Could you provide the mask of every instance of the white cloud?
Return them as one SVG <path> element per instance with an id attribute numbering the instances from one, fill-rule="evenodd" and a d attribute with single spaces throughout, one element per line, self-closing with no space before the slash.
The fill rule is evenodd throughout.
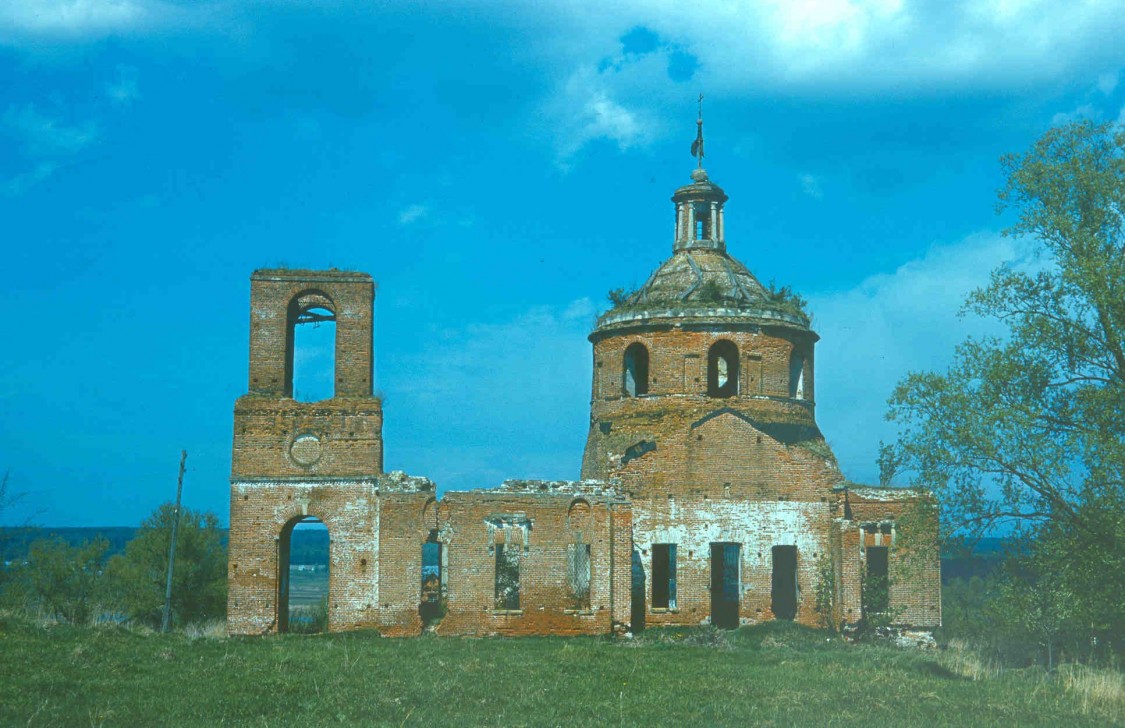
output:
<path id="1" fill-rule="evenodd" d="M 78 152 L 97 138 L 97 130 L 95 125 L 89 123 L 80 125 L 68 125 L 53 117 L 43 114 L 33 104 L 13 105 L 8 106 L 0 120 L 10 133 L 22 143 L 27 154 L 31 156 L 51 156 L 70 155 Z"/>
<path id="2" fill-rule="evenodd" d="M 893 424 L 884 421 L 886 402 L 898 381 L 911 371 L 940 370 L 949 364 L 955 346 L 968 336 L 997 331 L 994 324 L 969 316 L 961 318 L 957 315 L 969 291 L 987 284 L 991 271 L 1004 262 L 1025 270 L 1038 265 L 1027 243 L 984 232 L 950 245 L 934 245 L 923 257 L 904 264 L 892 273 L 871 276 L 853 289 L 809 296 L 815 327 L 822 339 L 817 345 L 816 378 L 817 420 L 837 454 L 846 475 L 855 480 L 869 482 L 877 478 L 876 459 L 879 440 L 892 441 L 896 435 Z"/>
<path id="3" fill-rule="evenodd" d="M 70 125 L 41 112 L 32 104 L 11 104 L 0 117 L 0 130 L 16 140 L 23 149 L 24 155 L 32 161 L 32 169 L 15 175 L 3 182 L 3 190 L 10 195 L 20 195 L 50 177 L 61 165 L 61 161 L 78 153 L 98 139 L 98 128 L 92 123 Z"/>
<path id="4" fill-rule="evenodd" d="M 1125 17 L 1117 0 L 1092 0 L 1076 3 L 1005 0 L 952 3 L 945 0 L 761 0 L 739 4 L 723 0 L 698 0 L 688 14 L 672 0 L 620 0 L 612 4 L 591 0 L 529 5 L 508 0 L 494 0 L 478 12 L 499 23 L 516 25 L 529 48 L 522 51 L 544 67 L 547 77 L 559 78 L 545 107 L 564 160 L 595 138 L 610 139 L 624 148 L 649 142 L 663 130 L 659 120 L 670 103 L 702 87 L 724 98 L 744 98 L 762 93 L 833 95 L 922 95 L 971 90 L 1026 90 L 1029 86 L 1054 84 L 1078 74 L 1096 75 L 1097 70 L 1125 65 Z M 622 37 L 640 27 L 657 39 L 655 47 L 628 53 L 622 46 Z M 695 72 L 676 76 L 670 64 L 674 54 L 691 57 Z"/>
<path id="5" fill-rule="evenodd" d="M 804 173 L 799 175 L 799 180 L 804 194 L 816 200 L 823 200 L 823 190 L 819 178 L 812 174 Z"/>
<path id="6" fill-rule="evenodd" d="M 1083 119 L 1097 120 L 1101 118 L 1101 112 L 1091 104 L 1083 104 L 1069 112 L 1058 112 L 1053 115 L 1051 121 L 1051 126 L 1059 126 Z"/>
<path id="7" fill-rule="evenodd" d="M 399 224 L 403 226 L 409 225 L 418 221 L 427 215 L 429 211 L 428 206 L 423 204 L 411 204 L 399 212 L 398 217 Z"/>
<path id="8" fill-rule="evenodd" d="M 128 66 L 118 65 L 116 78 L 106 86 L 106 94 L 114 103 L 124 106 L 129 106 L 140 96 L 136 69 Z"/>
<path id="9" fill-rule="evenodd" d="M 52 161 L 43 161 L 35 165 L 33 169 L 16 175 L 2 183 L 5 193 L 12 196 L 19 196 L 49 177 L 57 170 L 59 165 Z"/>
<path id="10" fill-rule="evenodd" d="M 1125 60 L 1125 50 L 1119 42 L 1125 19 L 1118 0 L 1060 3 L 1049 0 L 1000 0 L 953 3 L 943 0 L 765 0 L 736 4 L 725 0 L 697 0 L 689 14 L 673 1 L 619 0 L 611 6 L 590 0 L 534 6 L 498 0 L 491 6 L 517 18 L 519 23 L 554 33 L 549 52 L 580 66 L 618 53 L 618 37 L 640 25 L 699 58 L 710 87 L 717 84 L 723 89 L 816 87 L 820 91 L 897 90 L 917 94 L 919 84 L 946 87 L 1018 87 L 1030 81 L 1055 79 L 1080 67 L 1105 68 L 1109 60 Z"/>
<path id="11" fill-rule="evenodd" d="M 612 96 L 607 89 L 607 76 L 592 69 L 583 69 L 571 75 L 560 92 L 545 105 L 543 126 L 553 134 L 560 166 L 566 167 L 571 157 L 589 143 L 596 140 L 609 140 L 622 150 L 645 145 L 654 138 L 657 126 L 638 106 Z M 619 69 L 608 73 L 615 78 L 624 73 Z"/>
<path id="12" fill-rule="evenodd" d="M 130 30 L 160 22 L 175 9 L 169 4 L 158 0 L 11 0 L 0 5 L 0 38 L 53 36 L 60 37 L 100 37 L 117 32 Z"/>
<path id="13" fill-rule="evenodd" d="M 1119 71 L 1111 71 L 1100 75 L 1097 82 L 1097 89 L 1104 95 L 1110 95 L 1116 88 L 1118 83 Z"/>

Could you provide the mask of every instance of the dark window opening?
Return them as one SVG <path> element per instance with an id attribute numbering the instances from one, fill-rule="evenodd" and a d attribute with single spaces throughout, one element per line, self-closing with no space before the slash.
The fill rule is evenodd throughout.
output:
<path id="1" fill-rule="evenodd" d="M 644 395 L 648 393 L 649 375 L 649 356 L 647 348 L 638 341 L 626 348 L 623 359 L 623 387 L 625 395 L 631 397 Z"/>
<path id="2" fill-rule="evenodd" d="M 738 394 L 739 367 L 739 353 L 736 345 L 728 340 L 717 341 L 710 349 L 708 356 L 708 396 L 724 398 Z"/>
<path id="3" fill-rule="evenodd" d="M 724 629 L 736 629 L 739 625 L 740 581 L 740 543 L 711 543 L 711 621 L 714 626 Z"/>
<path id="4" fill-rule="evenodd" d="M 646 577 L 640 551 L 634 548 L 631 559 L 631 614 L 630 631 L 635 634 L 643 630 L 645 625 Z"/>
<path id="5" fill-rule="evenodd" d="M 776 619 L 783 620 L 793 620 L 797 614 L 798 596 L 797 567 L 797 546 L 773 546 L 772 551 L 772 569 L 771 608 Z"/>
<path id="6" fill-rule="evenodd" d="M 652 549 L 652 608 L 657 609 L 676 609 L 676 544 L 653 544 Z"/>
<path id="7" fill-rule="evenodd" d="M 277 623 L 279 632 L 314 633 L 328 631 L 328 603 L 330 539 L 328 530 L 318 518 L 295 518 L 283 528 L 278 541 L 278 580 Z"/>
<path id="8" fill-rule="evenodd" d="M 495 548 L 495 607 L 499 610 L 520 610 L 520 549 L 519 545 L 497 544 Z"/>
<path id="9" fill-rule="evenodd" d="M 439 622 L 445 613 L 445 600 L 444 577 L 442 565 L 443 555 L 443 544 L 435 541 L 427 541 L 422 547 L 421 588 L 419 611 L 424 629 Z"/>
<path id="10" fill-rule="evenodd" d="M 294 298 L 290 304 L 287 315 L 286 370 L 285 394 L 299 401 L 312 402 L 331 398 L 335 395 L 336 318 L 331 301 L 326 294 L 310 290 Z"/>
<path id="11" fill-rule="evenodd" d="M 867 546 L 866 551 L 866 561 L 862 587 L 862 603 L 864 614 L 874 614 L 887 612 L 889 608 L 889 549 L 885 546 Z"/>
<path id="12" fill-rule="evenodd" d="M 790 363 L 789 380 L 789 398 L 804 399 L 804 357 L 795 353 L 791 357 Z"/>
<path id="13" fill-rule="evenodd" d="M 590 544 L 573 543 L 568 545 L 567 574 L 568 588 L 572 603 L 571 608 L 578 610 L 589 610 L 591 603 L 590 597 L 591 573 Z"/>

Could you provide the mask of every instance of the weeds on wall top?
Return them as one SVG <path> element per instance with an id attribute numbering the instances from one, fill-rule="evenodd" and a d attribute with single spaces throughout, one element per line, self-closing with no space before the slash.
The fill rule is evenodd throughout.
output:
<path id="1" fill-rule="evenodd" d="M 812 321 L 807 309 L 808 301 L 787 286 L 778 286 L 771 280 L 764 297 L 749 300 L 729 295 L 719 281 L 712 278 L 705 281 L 683 303 L 686 307 L 692 304 L 725 305 L 739 308 L 748 307 L 760 308 L 794 317 L 808 325 Z M 637 297 L 638 289 L 615 288 L 608 291 L 607 296 L 611 311 L 625 311 L 644 308 L 649 303 Z"/>

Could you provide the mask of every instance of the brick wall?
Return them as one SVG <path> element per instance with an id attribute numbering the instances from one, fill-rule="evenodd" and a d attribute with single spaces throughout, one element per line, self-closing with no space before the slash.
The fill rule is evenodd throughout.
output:
<path id="1" fill-rule="evenodd" d="M 840 596 L 846 622 L 857 623 L 862 617 L 862 599 L 861 578 L 868 546 L 887 546 L 889 559 L 889 604 L 895 623 L 917 627 L 935 628 L 941 625 L 941 591 L 940 554 L 937 544 L 938 513 L 931 495 L 914 490 L 857 487 L 839 491 L 839 517 L 835 524 L 839 532 Z"/>
<path id="2" fill-rule="evenodd" d="M 329 628 L 335 630 L 354 628 L 373 622 L 379 589 L 379 550 L 377 537 L 378 507 L 373 480 L 363 481 L 316 482 L 236 481 L 232 482 L 228 608 L 228 630 L 233 634 L 256 634 L 278 630 L 279 557 L 284 529 L 307 516 L 319 519 L 328 529 L 330 539 Z"/>
<path id="3" fill-rule="evenodd" d="M 630 505 L 603 484 L 530 481 L 517 481 L 492 490 L 445 493 L 436 512 L 437 533 L 447 553 L 445 584 L 449 612 L 435 629 L 440 634 L 482 635 L 493 634 L 605 634 L 629 620 Z M 501 609 L 496 602 L 496 548 L 502 546 L 519 551 L 519 612 Z M 568 547 L 571 543 L 590 545 L 590 587 L 588 608 L 574 602 L 567 579 Z"/>

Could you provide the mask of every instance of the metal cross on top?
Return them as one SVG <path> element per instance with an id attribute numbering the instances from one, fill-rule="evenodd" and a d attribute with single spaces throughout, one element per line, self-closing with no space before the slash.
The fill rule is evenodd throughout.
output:
<path id="1" fill-rule="evenodd" d="M 699 109 L 697 123 L 697 136 L 691 147 L 691 152 L 697 159 L 698 168 L 702 169 L 702 160 L 704 156 L 703 129 L 702 106 L 703 94 L 700 94 L 698 99 Z"/>

